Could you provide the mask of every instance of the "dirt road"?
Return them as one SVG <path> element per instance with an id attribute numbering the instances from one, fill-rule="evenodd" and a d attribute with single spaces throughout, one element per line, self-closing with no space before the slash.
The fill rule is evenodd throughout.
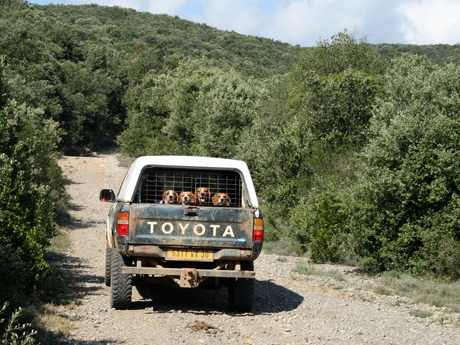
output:
<path id="1" fill-rule="evenodd" d="M 104 285 L 105 223 L 109 204 L 98 201 L 99 191 L 103 188 L 111 188 L 117 192 L 126 169 L 119 166 L 115 155 L 101 155 L 93 157 L 63 157 L 59 162 L 69 180 L 68 188 L 72 221 L 70 228 L 71 249 L 68 254 L 67 266 L 76 273 L 79 284 L 77 305 L 65 311 L 66 316 L 72 321 L 72 329 L 65 344 L 230 344 L 386 344 L 460 344 L 460 330 L 454 327 L 442 325 L 436 317 L 426 319 L 410 316 L 409 311 L 417 306 L 396 302 L 404 300 L 397 296 L 379 296 L 362 289 L 365 279 L 353 273 L 346 274 L 344 280 L 335 283 L 329 278 L 297 275 L 293 270 L 300 258 L 261 254 L 255 265 L 257 276 L 254 308 L 252 313 L 238 314 L 227 311 L 227 290 L 188 290 L 177 292 L 153 289 L 151 299 L 142 299 L 134 288 L 131 310 L 114 310 L 109 307 L 109 288 Z M 440 311 L 433 307 L 433 316 Z M 340 268 L 347 273 L 347 268 Z"/>

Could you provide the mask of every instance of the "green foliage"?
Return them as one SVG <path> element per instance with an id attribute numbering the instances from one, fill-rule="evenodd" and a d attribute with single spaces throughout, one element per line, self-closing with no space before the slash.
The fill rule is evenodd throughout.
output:
<path id="1" fill-rule="evenodd" d="M 372 109 L 383 89 L 382 82 L 378 75 L 370 74 L 382 70 L 383 66 L 379 57 L 369 44 L 343 33 L 333 37 L 332 43 L 322 41 L 318 47 L 307 50 L 291 74 L 273 85 L 272 94 L 273 99 L 264 109 L 242 141 L 238 156 L 249 162 L 257 184 L 260 188 L 259 193 L 266 211 L 269 238 L 273 239 L 294 232 L 297 238 L 303 241 L 312 235 L 309 225 L 316 224 L 320 216 L 313 215 L 311 219 L 305 219 L 304 205 L 318 205 L 343 187 L 353 176 L 353 152 L 358 151 L 366 140 Z M 331 254 L 330 258 L 337 258 L 342 255 Z M 311 245 L 301 242 L 301 246 L 308 247 Z M 251 133 L 258 133 L 255 138 Z"/>
<path id="2" fill-rule="evenodd" d="M 31 345 L 36 344 L 34 337 L 38 332 L 34 330 L 29 330 L 32 325 L 28 323 L 24 324 L 18 324 L 21 314 L 22 310 L 23 309 L 19 308 L 11 313 L 10 319 L 8 321 L 5 325 L 1 325 L 7 320 L 3 319 L 0 319 L 0 345 Z M 0 316 L 4 313 L 8 305 L 9 304 L 4 304 L 0 312 Z"/>
<path id="3" fill-rule="evenodd" d="M 452 45 L 444 44 L 418 45 L 396 44 L 381 43 L 375 46 L 379 54 L 384 58 L 390 58 L 406 54 L 424 56 L 428 58 L 433 64 L 442 65 L 453 62 L 459 62 L 460 56 L 460 44 L 456 44 Z"/>
<path id="4" fill-rule="evenodd" d="M 183 61 L 173 70 L 166 70 L 163 74 L 149 73 L 139 85 L 127 94 L 125 102 L 128 107 L 128 129 L 118 138 L 125 153 L 132 155 L 159 153 L 179 153 L 223 157 L 233 157 L 242 132 L 252 124 L 253 118 L 257 116 L 257 110 L 262 106 L 265 96 L 264 89 L 261 83 L 251 78 L 244 78 L 235 71 L 224 71 L 201 61 Z"/>
<path id="5" fill-rule="evenodd" d="M 460 128 L 459 67 L 455 65 L 441 67 L 430 64 L 426 59 L 412 56 L 404 56 L 395 60 L 387 75 L 387 98 L 380 101 L 374 115 L 372 128 L 374 137 L 363 152 L 363 168 L 356 186 L 355 207 L 350 213 L 353 223 L 356 253 L 362 257 L 368 269 L 375 270 L 399 268 L 422 272 L 427 270 L 437 276 L 458 277 L 459 238 L 458 205 L 460 173 L 459 158 Z"/>
<path id="6" fill-rule="evenodd" d="M 49 239 L 55 234 L 53 201 L 50 197 L 49 186 L 45 184 L 41 185 L 36 178 L 39 177 L 40 169 L 35 170 L 31 159 L 31 149 L 24 141 L 18 141 L 7 123 L 4 113 L 1 120 L 2 153 L 0 157 L 0 239 L 2 272 L 8 274 L 9 270 L 17 268 L 16 276 L 25 283 L 19 291 L 14 291 L 15 295 L 25 292 L 33 291 L 41 275 L 45 273 L 48 268 L 47 264 L 44 260 L 42 251 L 49 243 Z M 18 258 L 20 263 L 8 267 L 9 262 L 13 258 Z M 12 297 L 2 293 L 2 299 Z M 9 258 L 10 253 L 14 253 L 13 257 Z"/>
<path id="7" fill-rule="evenodd" d="M 6 96 L 0 102 L 5 105 L 0 111 L 0 270 L 0 280 L 11 282 L 0 287 L 0 302 L 8 300 L 16 300 L 26 293 L 33 292 L 48 269 L 48 265 L 43 258 L 43 249 L 48 246 L 50 240 L 55 234 L 55 213 L 54 202 L 61 198 L 64 190 L 62 180 L 61 172 L 57 165 L 56 141 L 57 137 L 56 125 L 53 121 L 43 120 L 41 112 L 22 106 L 18 106 L 14 100 L 8 100 L 8 90 L 3 89 L 0 93 Z M 3 76 L 0 72 L 0 81 Z"/>
<path id="8" fill-rule="evenodd" d="M 307 72 L 312 71 L 322 75 L 334 75 L 349 70 L 358 70 L 372 75 L 382 72 L 382 59 L 373 46 L 367 42 L 366 37 L 358 38 L 353 34 L 349 34 L 346 29 L 345 31 L 332 36 L 331 40 L 320 40 L 315 47 L 305 50 L 301 57 L 300 62 L 297 67 L 302 69 Z"/>
<path id="9" fill-rule="evenodd" d="M 159 51 L 165 59 L 186 57 L 194 59 L 205 59 L 214 61 L 221 69 L 232 68 L 246 75 L 252 75 L 260 77 L 286 73 L 292 66 L 300 51 L 300 47 L 260 37 L 248 36 L 226 31 L 218 30 L 205 24 L 200 24 L 167 15 L 156 15 L 146 12 L 138 12 L 134 10 L 117 7 L 106 7 L 92 4 L 76 6 L 72 5 L 61 5 L 33 6 L 43 10 L 63 22 L 71 23 L 89 33 L 92 39 L 99 43 L 112 45 L 115 49 L 135 54 L 140 44 L 155 50 L 160 47 Z"/>
<path id="10" fill-rule="evenodd" d="M 0 4 L 0 15 L 2 15 L 8 12 L 21 10 L 27 8 L 28 4 L 28 2 L 23 0 L 3 0 Z"/>
<path id="11" fill-rule="evenodd" d="M 384 65 L 373 47 L 363 39 L 359 40 L 344 32 L 333 36 L 331 42 L 325 41 L 320 41 L 317 47 L 306 50 L 290 77 L 292 86 L 287 103 L 291 110 L 300 116 L 308 128 L 317 139 L 326 141 L 337 149 L 341 147 L 352 148 L 364 142 L 365 136 L 373 105 L 382 88 L 378 74 L 383 71 Z"/>
<path id="12" fill-rule="evenodd" d="M 303 203 L 297 205 L 293 211 L 290 221 L 294 230 L 294 235 L 304 248 L 304 250 L 310 249 L 310 257 L 313 262 L 319 262 L 323 263 L 328 262 L 346 262 L 349 256 L 348 252 L 349 248 L 346 247 L 346 240 L 348 231 L 347 224 L 348 217 L 340 203 L 340 201 L 334 194 L 329 195 L 322 195 L 316 204 L 312 204 L 313 200 L 309 199 L 307 204 Z"/>

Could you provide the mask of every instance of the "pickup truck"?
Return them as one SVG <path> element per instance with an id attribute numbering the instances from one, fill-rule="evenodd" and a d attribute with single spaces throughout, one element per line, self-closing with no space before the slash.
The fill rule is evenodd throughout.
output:
<path id="1" fill-rule="evenodd" d="M 111 307 L 118 309 L 129 309 L 131 302 L 133 285 L 140 291 L 152 284 L 164 284 L 177 288 L 228 287 L 229 310 L 240 312 L 250 311 L 253 303 L 255 274 L 253 262 L 259 255 L 262 249 L 264 230 L 263 218 L 248 167 L 244 161 L 217 158 L 188 156 L 143 156 L 136 159 L 129 169 L 117 194 L 112 189 L 102 189 L 99 200 L 113 203 L 109 211 L 106 230 L 107 240 L 105 279 L 106 285 L 111 287 Z"/>

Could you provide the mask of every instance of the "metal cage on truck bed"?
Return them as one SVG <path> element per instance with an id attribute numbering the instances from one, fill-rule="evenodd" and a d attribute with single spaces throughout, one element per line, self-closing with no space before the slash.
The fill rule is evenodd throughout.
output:
<path id="1" fill-rule="evenodd" d="M 168 190 L 173 190 L 178 193 L 185 192 L 190 192 L 195 193 L 196 189 L 202 187 L 210 188 L 211 193 L 211 197 L 217 193 L 225 193 L 231 198 L 230 207 L 244 207 L 244 201 L 242 195 L 242 179 L 238 172 L 229 170 L 179 169 L 149 167 L 144 170 L 137 191 L 135 202 L 148 203 L 160 203 L 164 192 Z M 209 200 L 209 205 L 213 204 Z"/>

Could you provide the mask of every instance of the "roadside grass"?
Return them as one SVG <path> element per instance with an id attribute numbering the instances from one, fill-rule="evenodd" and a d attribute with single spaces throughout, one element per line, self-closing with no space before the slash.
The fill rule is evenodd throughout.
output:
<path id="1" fill-rule="evenodd" d="M 407 298 L 416 304 L 425 304 L 434 306 L 447 308 L 447 312 L 460 313 L 460 282 L 455 282 L 451 283 L 441 282 L 426 278 L 419 278 L 406 274 L 400 274 L 394 271 L 390 271 L 370 278 L 375 278 L 374 283 L 370 284 L 364 284 L 363 289 L 382 295 L 391 296 L 399 296 Z M 324 270 L 318 269 L 306 261 L 299 260 L 293 270 L 299 274 L 329 277 L 337 281 L 345 281 L 345 275 L 337 270 Z M 415 314 L 414 316 L 425 318 L 431 315 L 415 310 L 410 314 Z"/>
<path id="2" fill-rule="evenodd" d="M 45 251 L 45 258 L 51 267 L 51 273 L 42 279 L 40 290 L 27 300 L 27 306 L 22 309 L 20 317 L 21 323 L 28 323 L 36 332 L 34 337 L 37 344 L 48 344 L 53 345 L 62 343 L 62 338 L 69 333 L 71 326 L 71 321 L 61 311 L 71 309 L 75 306 L 75 295 L 76 281 L 69 270 L 65 269 L 64 254 L 70 246 L 70 242 L 67 229 L 61 228 L 56 236 L 52 240 L 50 247 Z"/>
<path id="3" fill-rule="evenodd" d="M 431 312 L 418 309 L 416 309 L 411 311 L 408 313 L 412 316 L 422 318 L 427 318 L 433 315 Z"/>
<path id="4" fill-rule="evenodd" d="M 57 254 L 60 255 L 65 252 L 70 248 L 70 240 L 68 236 L 68 230 L 65 228 L 60 228 L 57 235 L 51 240 L 51 245 L 47 249 L 46 253 L 47 259 L 53 258 L 52 257 Z"/>
<path id="5" fill-rule="evenodd" d="M 322 276 L 329 277 L 337 281 L 345 281 L 345 279 L 344 274 L 337 270 L 319 270 L 317 269 L 312 265 L 307 262 L 303 261 L 297 261 L 295 266 L 293 270 L 298 273 L 300 274 L 309 275 Z"/>
<path id="6" fill-rule="evenodd" d="M 422 303 L 432 305 L 438 307 L 445 307 L 456 313 L 460 313 L 460 282 L 447 283 L 425 278 L 418 278 L 405 274 L 398 274 L 394 272 L 385 272 L 380 277 L 378 281 L 382 285 L 393 291 L 392 295 L 397 295 L 406 297 L 412 300 L 416 303 Z"/>
<path id="7" fill-rule="evenodd" d="M 133 162 L 134 162 L 135 158 L 129 156 L 121 155 L 123 154 L 119 154 L 117 155 L 117 159 L 119 162 L 119 166 L 129 168 Z"/>
<path id="8" fill-rule="evenodd" d="M 264 253 L 271 254 L 276 254 L 282 256 L 292 256 L 297 257 L 306 255 L 301 253 L 297 247 L 290 240 L 286 238 L 281 238 L 276 241 L 264 241 L 263 248 Z"/>

